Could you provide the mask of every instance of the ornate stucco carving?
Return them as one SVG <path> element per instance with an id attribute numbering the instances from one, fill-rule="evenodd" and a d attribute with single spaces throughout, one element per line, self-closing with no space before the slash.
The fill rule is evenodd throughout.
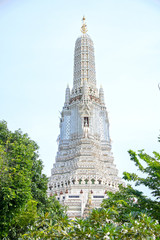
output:
<path id="1" fill-rule="evenodd" d="M 96 85 L 96 80 L 93 42 L 86 32 L 76 40 L 74 56 L 74 71 L 73 88 L 70 92 L 69 86 L 67 86 L 64 106 L 61 113 L 60 124 L 60 134 L 58 138 L 58 150 L 55 163 L 52 169 L 49 184 L 48 195 L 56 194 L 58 200 L 65 205 L 69 205 L 68 214 L 70 217 L 83 216 L 83 214 L 88 197 L 88 193 L 91 192 L 91 195 L 93 206 L 99 207 L 103 198 L 107 197 L 107 190 L 114 192 L 118 190 L 118 184 L 123 182 L 118 176 L 118 172 L 114 163 L 114 159 L 111 150 L 111 142 L 109 134 L 109 125 L 108 114 L 105 106 L 104 97 L 102 86 L 99 91 L 99 94 Z"/>

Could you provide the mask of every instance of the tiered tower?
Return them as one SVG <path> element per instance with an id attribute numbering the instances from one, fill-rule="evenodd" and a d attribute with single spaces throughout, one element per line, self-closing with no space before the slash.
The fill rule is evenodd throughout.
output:
<path id="1" fill-rule="evenodd" d="M 85 210 L 88 205 L 88 201 L 92 202 L 91 207 L 99 207 L 103 199 L 107 197 L 107 191 L 111 191 L 114 192 L 118 190 L 118 185 L 123 182 L 118 176 L 118 172 L 114 163 L 114 159 L 111 150 L 111 142 L 109 134 L 109 126 L 108 115 L 104 100 L 104 94 L 102 86 L 98 91 L 96 85 L 96 80 L 95 63 L 93 42 L 87 33 L 87 29 L 84 16 L 83 18 L 83 24 L 81 28 L 82 35 L 76 40 L 74 55 L 74 71 L 73 88 L 71 91 L 68 85 L 66 89 L 65 100 L 64 106 L 61 113 L 60 124 L 59 146 L 56 158 L 56 162 L 53 166 L 49 183 L 49 195 L 55 194 L 61 203 L 68 206 L 68 214 L 71 218 L 78 217 L 83 217 Z"/>

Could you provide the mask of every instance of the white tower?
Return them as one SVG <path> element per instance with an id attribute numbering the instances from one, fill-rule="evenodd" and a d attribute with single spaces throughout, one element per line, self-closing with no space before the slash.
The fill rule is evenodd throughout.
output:
<path id="1" fill-rule="evenodd" d="M 69 86 L 67 86 L 65 98 L 65 103 L 61 113 L 60 126 L 59 146 L 56 158 L 56 162 L 53 166 L 49 183 L 49 195 L 55 194 L 61 203 L 68 206 L 68 214 L 71 218 L 83 216 L 89 201 L 93 208 L 94 207 L 99 207 L 102 201 L 107 195 L 107 190 L 114 192 L 118 190 L 118 185 L 123 182 L 118 176 L 118 172 L 116 168 L 111 150 L 111 142 L 109 134 L 109 122 L 104 100 L 104 93 L 102 87 L 98 90 L 96 86 L 96 78 L 93 41 L 87 33 L 87 28 L 85 23 L 85 19 L 83 16 L 83 24 L 81 30 L 82 34 L 76 41 L 74 55 L 74 71 L 73 88 L 71 92 L 70 91 Z"/>

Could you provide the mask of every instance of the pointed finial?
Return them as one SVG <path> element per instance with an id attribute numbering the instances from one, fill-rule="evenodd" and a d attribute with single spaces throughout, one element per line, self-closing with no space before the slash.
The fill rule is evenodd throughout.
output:
<path id="1" fill-rule="evenodd" d="M 67 82 L 67 88 L 69 88 L 69 84 Z"/>
<path id="2" fill-rule="evenodd" d="M 85 22 L 85 16 L 83 16 L 82 21 L 81 33 L 82 32 L 84 34 L 88 31 L 87 28 L 87 26 Z"/>

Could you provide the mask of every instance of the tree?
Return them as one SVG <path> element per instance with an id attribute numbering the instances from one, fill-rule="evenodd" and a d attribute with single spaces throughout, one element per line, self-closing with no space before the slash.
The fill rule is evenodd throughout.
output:
<path id="1" fill-rule="evenodd" d="M 134 161 L 135 165 L 139 168 L 137 169 L 143 173 L 147 174 L 147 177 L 139 177 L 137 174 L 133 173 L 124 172 L 124 179 L 128 181 L 134 181 L 136 186 L 143 185 L 147 187 L 151 190 L 151 193 L 157 200 L 160 199 L 160 154 L 156 152 L 153 152 L 154 156 L 155 157 L 152 157 L 145 153 L 144 150 L 138 151 L 138 154 L 135 152 L 131 150 L 130 149 L 129 153 L 132 161 Z M 147 166 L 144 167 L 142 163 L 141 164 L 141 160 L 144 161 Z"/>
<path id="2" fill-rule="evenodd" d="M 152 198 L 153 199 L 145 198 L 143 204 L 140 205 L 141 209 L 144 209 L 144 206 L 151 216 L 152 216 L 160 222 L 160 204 L 158 200 L 160 199 L 160 154 L 156 152 L 153 152 L 153 157 L 152 157 L 144 152 L 144 150 L 138 151 L 138 154 L 131 150 L 129 152 L 131 160 L 134 162 L 138 169 L 141 173 L 145 174 L 143 178 L 134 173 L 132 173 L 124 172 L 124 179 L 128 181 L 132 181 L 134 182 L 136 186 L 143 185 L 150 189 Z"/>
<path id="3" fill-rule="evenodd" d="M 32 226 L 31 225 L 23 236 L 23 239 L 49 239 L 62 239 L 61 237 L 67 236 L 65 235 L 66 231 L 68 231 L 71 222 L 68 218 L 67 214 L 66 213 L 66 208 L 59 203 L 60 202 L 56 200 L 55 196 L 53 196 L 48 198 L 48 203 L 47 207 L 44 212 L 41 212 Z"/>
<path id="4" fill-rule="evenodd" d="M 29 210 L 32 201 L 33 207 L 33 212 L 32 221 L 28 221 L 29 226 L 37 216 L 34 212 L 37 207 L 39 212 L 43 211 L 46 206 L 47 208 L 48 202 L 46 193 L 48 180 L 46 176 L 42 172 L 43 167 L 42 162 L 39 158 L 38 151 L 38 145 L 33 141 L 29 138 L 27 134 L 24 134 L 19 130 L 12 132 L 8 130 L 6 121 L 2 121 L 0 124 L 0 238 L 7 237 L 11 239 L 18 239 L 18 233 L 20 228 L 20 232 L 25 232 L 25 226 L 27 227 L 27 215 L 23 227 L 19 228 L 17 223 L 18 215 L 22 220 L 22 215 L 24 218 L 24 212 L 30 216 L 32 214 Z"/>
<path id="5" fill-rule="evenodd" d="M 48 205 L 48 198 L 46 192 L 47 194 L 47 189 L 48 179 L 45 174 L 42 174 L 43 166 L 42 160 L 38 159 L 38 155 L 37 152 L 33 158 L 32 166 L 31 173 L 32 171 L 31 178 L 31 190 L 32 198 L 37 201 L 37 207 L 39 212 L 42 212 L 46 210 Z"/>
<path id="6" fill-rule="evenodd" d="M 5 232 L 8 233 L 10 229 L 12 220 L 14 217 L 14 215 L 18 213 L 20 209 L 24 206 L 31 197 L 31 179 L 32 159 L 34 155 L 35 147 L 33 143 L 26 135 L 22 135 L 20 131 L 16 131 L 15 133 L 10 132 L 7 128 L 6 122 L 0 122 L 0 147 L 1 153 L 0 176 L 0 231 L 3 237 Z"/>

